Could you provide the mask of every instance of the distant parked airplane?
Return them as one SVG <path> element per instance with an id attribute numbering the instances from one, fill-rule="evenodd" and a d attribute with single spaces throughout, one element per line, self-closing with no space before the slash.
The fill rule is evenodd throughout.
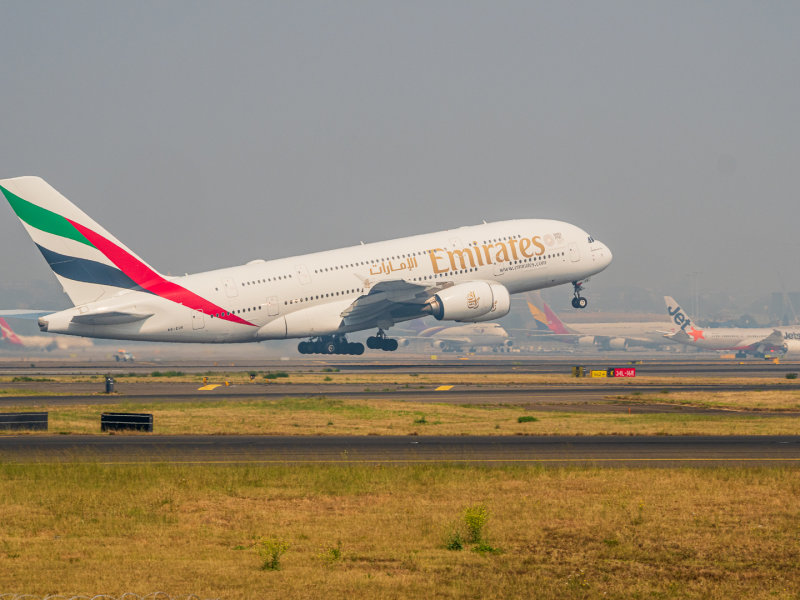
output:
<path id="1" fill-rule="evenodd" d="M 0 318 L 0 330 L 1 338 L 3 343 L 1 347 L 8 349 L 27 350 L 33 349 L 50 351 L 55 349 L 64 350 L 89 347 L 93 346 L 92 340 L 85 338 L 75 338 L 59 336 L 26 336 L 15 333 L 4 318 Z"/>
<path id="2" fill-rule="evenodd" d="M 735 351 L 738 359 L 750 355 L 761 358 L 773 355 L 800 355 L 800 327 L 750 328 L 701 328 L 695 325 L 693 320 L 672 297 L 664 296 L 668 315 L 677 328 L 676 332 L 665 337 L 671 340 L 702 349 L 721 351 Z"/>
<path id="3" fill-rule="evenodd" d="M 499 323 L 487 322 L 489 323 L 469 323 L 461 325 L 447 326 L 436 326 L 423 329 L 414 336 L 406 336 L 400 340 L 401 345 L 407 345 L 410 340 L 422 341 L 429 343 L 435 348 L 447 352 L 460 352 L 466 350 L 472 351 L 480 347 L 489 347 L 495 350 L 510 348 L 513 344 L 509 334 Z"/>
<path id="4" fill-rule="evenodd" d="M 554 336 L 560 341 L 581 346 L 594 347 L 604 350 L 624 350 L 632 346 L 649 347 L 662 347 L 669 343 L 664 334 L 675 329 L 668 321 L 660 322 L 642 322 L 630 321 L 595 323 L 564 324 L 546 303 L 542 301 L 542 311 L 529 300 L 528 305 L 531 314 L 537 321 L 545 323 Z"/>
<path id="5" fill-rule="evenodd" d="M 41 331 L 100 338 L 178 342 L 251 342 L 274 339 L 311 337 L 297 346 L 301 353 L 362 354 L 364 344 L 347 342 L 347 333 L 377 328 L 367 342 L 368 348 L 394 351 L 399 344 L 385 335 L 384 330 L 399 322 L 428 315 L 440 320 L 479 322 L 500 318 L 510 311 L 510 294 L 569 283 L 573 284 L 573 304 L 582 308 L 587 302 L 580 294 L 583 280 L 605 269 L 613 259 L 610 250 L 583 230 L 565 222 L 536 219 L 497 222 L 270 261 L 255 260 L 241 266 L 179 277 L 168 277 L 155 270 L 38 176 L 0 180 L 0 189 L 75 305 L 63 311 L 41 311 L 36 314 Z M 2 311 L 7 317 L 22 311 Z"/>

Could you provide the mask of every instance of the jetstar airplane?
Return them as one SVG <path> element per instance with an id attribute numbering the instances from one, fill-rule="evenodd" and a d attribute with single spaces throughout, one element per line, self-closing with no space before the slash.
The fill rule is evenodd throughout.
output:
<path id="1" fill-rule="evenodd" d="M 772 355 L 800 355 L 800 327 L 754 328 L 699 328 L 677 302 L 672 297 L 664 296 L 669 317 L 678 328 L 677 333 L 665 335 L 668 339 L 702 349 L 721 351 L 736 351 L 736 358 L 743 358 L 749 355 L 762 358 Z"/>
<path id="2" fill-rule="evenodd" d="M 528 304 L 529 311 L 535 320 L 545 324 L 552 333 L 560 341 L 586 347 L 595 347 L 601 350 L 626 350 L 631 347 L 662 347 L 670 343 L 663 335 L 673 329 L 670 322 L 639 322 L 635 321 L 595 323 L 565 324 L 546 303 L 542 301 L 542 311 L 529 299 Z"/>
<path id="3" fill-rule="evenodd" d="M 93 345 L 91 340 L 84 338 L 72 338 L 60 336 L 33 336 L 19 335 L 13 331 L 7 322 L 4 318 L 0 318 L 0 333 L 4 348 L 18 350 L 44 350 L 48 351 L 57 350 L 67 350 L 90 347 Z"/>
<path id="4" fill-rule="evenodd" d="M 559 221 L 534 219 L 497 222 L 275 260 L 254 260 L 245 265 L 178 277 L 163 276 L 39 177 L 0 180 L 0 188 L 75 306 L 61 311 L 2 311 L 5 316 L 38 317 L 40 330 L 81 336 L 113 339 L 182 342 L 241 342 L 310 337 L 297 346 L 301 353 L 362 354 L 364 344 L 347 342 L 346 333 L 377 328 L 377 334 L 366 339 L 369 349 L 396 350 L 398 340 L 387 337 L 384 331 L 399 322 L 430 314 L 439 320 L 478 322 L 500 318 L 510 311 L 510 294 L 572 282 L 575 303 L 585 306 L 586 300 L 580 294 L 582 280 L 607 268 L 613 256 L 607 247 L 576 226 Z"/>

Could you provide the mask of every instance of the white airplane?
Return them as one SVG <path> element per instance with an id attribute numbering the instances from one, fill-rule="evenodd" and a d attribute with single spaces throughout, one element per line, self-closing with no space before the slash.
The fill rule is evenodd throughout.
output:
<path id="1" fill-rule="evenodd" d="M 533 303 L 528 300 L 528 308 L 534 319 L 544 324 L 559 341 L 585 347 L 595 347 L 602 350 L 626 350 L 631 347 L 662 347 L 670 343 L 663 335 L 676 329 L 669 321 L 649 322 L 641 322 L 637 321 L 569 324 L 564 323 L 546 303 L 542 301 L 542 311 Z"/>
<path id="2" fill-rule="evenodd" d="M 403 346 L 408 345 L 411 340 L 424 341 L 429 343 L 435 348 L 447 352 L 460 352 L 465 348 L 471 350 L 480 347 L 490 347 L 494 349 L 511 347 L 513 343 L 508 332 L 498 323 L 489 322 L 487 323 L 468 323 L 461 325 L 427 327 L 414 336 L 407 336 L 400 339 L 399 343 Z"/>
<path id="3" fill-rule="evenodd" d="M 703 349 L 719 351 L 735 351 L 737 359 L 750 355 L 761 358 L 772 355 L 800 355 L 800 327 L 752 328 L 697 328 L 686 311 L 671 297 L 664 296 L 668 315 L 677 328 L 676 333 L 666 335 L 667 339 Z"/>
<path id="4" fill-rule="evenodd" d="M 377 328 L 377 334 L 367 339 L 367 348 L 395 351 L 398 340 L 387 337 L 384 331 L 399 322 L 431 314 L 438 320 L 477 322 L 500 318 L 510 311 L 510 294 L 569 283 L 575 288 L 573 302 L 585 307 L 587 300 L 580 295 L 582 281 L 606 268 L 613 258 L 609 249 L 576 226 L 558 221 L 534 219 L 497 222 L 274 260 L 254 260 L 244 265 L 178 277 L 161 275 L 38 176 L 0 180 L 0 188 L 75 306 L 61 311 L 2 311 L 1 315 L 38 318 L 40 330 L 87 337 L 147 341 L 233 343 L 292 338 L 312 338 L 299 344 L 300 353 L 362 354 L 364 344 L 347 342 L 346 333 Z"/>
<path id="5" fill-rule="evenodd" d="M 16 350 L 43 350 L 47 351 L 58 350 L 70 350 L 78 348 L 85 348 L 93 345 L 91 340 L 86 338 L 74 338 L 59 336 L 42 336 L 38 335 L 34 336 L 20 335 L 14 332 L 5 319 L 0 317 L 0 335 L 3 343 L 3 347 Z"/>

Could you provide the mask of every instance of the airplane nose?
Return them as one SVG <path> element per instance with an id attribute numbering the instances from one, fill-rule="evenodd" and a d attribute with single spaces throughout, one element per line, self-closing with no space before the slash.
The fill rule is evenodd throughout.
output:
<path id="1" fill-rule="evenodd" d="M 602 266 L 601 268 L 604 269 L 612 262 L 613 255 L 608 246 L 600 242 L 601 249 L 598 253 L 600 262 Z"/>

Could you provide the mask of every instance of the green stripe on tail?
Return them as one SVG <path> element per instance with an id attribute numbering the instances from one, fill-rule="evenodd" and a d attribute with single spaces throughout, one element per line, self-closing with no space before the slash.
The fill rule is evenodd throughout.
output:
<path id="1" fill-rule="evenodd" d="M 22 221 L 35 228 L 54 235 L 70 239 L 94 247 L 77 229 L 62 216 L 22 199 L 0 185 L 0 189 L 17 215 Z"/>

